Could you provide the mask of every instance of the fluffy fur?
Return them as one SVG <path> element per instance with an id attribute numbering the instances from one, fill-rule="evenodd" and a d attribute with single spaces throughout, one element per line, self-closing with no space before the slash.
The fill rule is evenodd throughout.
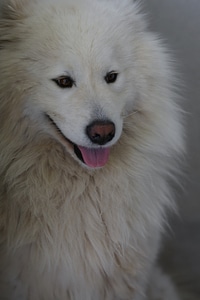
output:
<path id="1" fill-rule="evenodd" d="M 175 101 L 174 83 L 175 79 L 169 56 L 155 35 L 149 32 L 136 4 L 131 0 L 3 0 L 0 6 L 0 195 L 0 300 L 137 300 L 146 299 L 179 300 L 178 296 L 169 278 L 153 266 L 159 249 L 160 237 L 165 221 L 165 210 L 174 207 L 168 182 L 173 178 L 177 159 L 183 148 L 182 128 L 179 109 Z M 86 134 L 85 128 L 95 120 L 110 120 L 115 126 L 115 137 L 103 146 L 94 145 Z M 88 166 L 79 159 L 74 151 L 74 144 L 96 153 L 106 148 L 111 150 L 106 165 L 98 168 Z M 68 74 L 75 82 L 71 88 L 60 88 L 52 79 Z M 116 82 L 107 84 L 105 77 L 111 70 L 119 73 Z"/>

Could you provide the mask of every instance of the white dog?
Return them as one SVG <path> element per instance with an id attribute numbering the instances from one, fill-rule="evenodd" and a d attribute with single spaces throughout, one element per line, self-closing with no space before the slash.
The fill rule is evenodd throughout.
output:
<path id="1" fill-rule="evenodd" d="M 183 148 L 181 117 L 175 101 L 174 79 L 170 58 L 154 34 L 149 33 L 136 4 L 128 0 L 2 0 L 0 18 L 0 202 L 0 300 L 136 300 L 147 299 L 178 300 L 179 298 L 171 281 L 154 264 L 159 249 L 160 237 L 165 221 L 165 210 L 174 207 L 168 183 L 176 168 L 176 161 Z"/>

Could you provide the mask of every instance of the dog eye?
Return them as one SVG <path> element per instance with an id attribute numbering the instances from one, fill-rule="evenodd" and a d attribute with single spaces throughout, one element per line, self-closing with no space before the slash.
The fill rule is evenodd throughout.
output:
<path id="1" fill-rule="evenodd" d="M 74 84 L 75 86 L 75 81 L 69 76 L 62 76 L 56 79 L 53 79 L 53 80 L 59 87 L 64 88 L 72 88 L 73 86 Z"/>
<path id="2" fill-rule="evenodd" d="M 117 72 L 113 71 L 110 72 L 106 74 L 108 75 L 105 76 L 105 80 L 108 84 L 113 83 L 117 80 L 118 74 Z"/>

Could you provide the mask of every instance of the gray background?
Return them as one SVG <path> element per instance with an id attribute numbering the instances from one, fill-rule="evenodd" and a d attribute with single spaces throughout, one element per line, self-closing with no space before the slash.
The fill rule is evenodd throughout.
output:
<path id="1" fill-rule="evenodd" d="M 180 216 L 171 220 L 172 228 L 168 233 L 167 240 L 163 248 L 162 262 L 165 269 L 173 274 L 175 280 L 179 286 L 182 294 L 182 299 L 194 300 L 200 300 L 200 0 L 141 0 L 145 12 L 151 29 L 157 32 L 162 36 L 177 59 L 178 69 L 184 82 L 180 92 L 184 96 L 183 107 L 185 111 L 187 146 L 186 166 L 184 170 L 185 179 L 182 179 L 182 188 L 176 191 L 178 206 L 179 205 Z"/>

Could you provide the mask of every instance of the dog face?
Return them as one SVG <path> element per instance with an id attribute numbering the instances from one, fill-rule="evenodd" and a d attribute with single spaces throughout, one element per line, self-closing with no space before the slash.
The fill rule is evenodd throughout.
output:
<path id="1" fill-rule="evenodd" d="M 130 2 L 132 9 L 133 4 L 129 1 L 124 2 L 127 7 L 124 14 L 120 14 L 120 9 L 116 7 L 116 1 L 110 1 L 110 10 L 99 1 L 88 1 L 89 9 L 81 5 L 81 1 L 65 1 L 59 0 L 32 4 L 23 2 L 24 17 L 16 24 L 16 34 L 19 39 L 16 50 L 17 63 L 31 91 L 23 103 L 23 114 L 33 121 L 37 120 L 39 128 L 49 134 L 60 142 L 72 156 L 82 164 L 94 168 L 103 166 L 108 160 L 110 147 L 117 142 L 121 135 L 123 128 L 123 117 L 133 111 L 135 98 L 137 93 L 137 83 L 135 71 L 134 52 L 134 39 L 137 39 L 137 33 L 132 33 L 133 14 L 129 18 Z M 25 9 L 28 5 L 33 7 L 27 11 L 32 11 L 31 15 L 26 15 Z"/>

